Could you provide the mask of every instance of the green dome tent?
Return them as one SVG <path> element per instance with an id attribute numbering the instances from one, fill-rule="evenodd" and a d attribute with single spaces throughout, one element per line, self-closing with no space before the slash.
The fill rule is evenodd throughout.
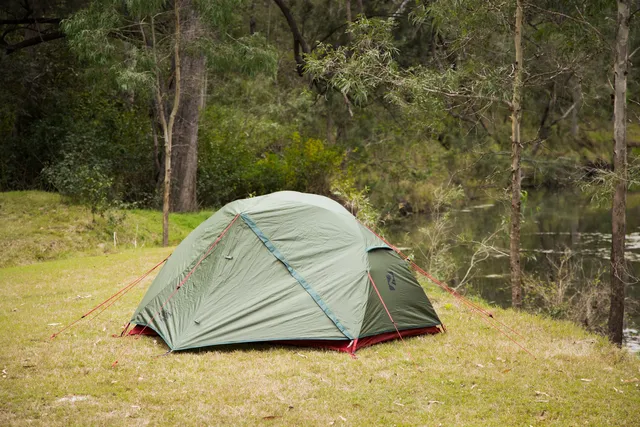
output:
<path id="1" fill-rule="evenodd" d="M 352 353 L 364 346 L 398 337 L 435 333 L 441 331 L 441 323 L 422 287 L 418 283 L 407 263 L 384 242 L 338 203 L 323 196 L 286 191 L 229 203 L 198 227 L 177 247 L 155 279 L 133 315 L 131 323 L 137 325 L 131 333 L 157 333 L 173 351 L 227 344 L 254 342 L 274 342 L 325 347 Z"/>

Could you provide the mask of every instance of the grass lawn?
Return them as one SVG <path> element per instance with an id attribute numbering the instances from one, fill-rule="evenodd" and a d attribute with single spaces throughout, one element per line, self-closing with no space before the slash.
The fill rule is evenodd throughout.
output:
<path id="1" fill-rule="evenodd" d="M 298 425 L 309 425 L 546 426 L 550 425 L 633 426 L 640 425 L 640 359 L 567 322 L 560 322 L 509 310 L 494 310 L 498 318 L 524 334 L 523 344 L 538 356 L 536 361 L 441 292 L 426 287 L 449 333 L 406 340 L 407 348 L 397 341 L 360 350 L 356 361 L 345 354 L 314 349 L 262 345 L 176 353 L 158 357 L 168 349 L 159 338 L 112 338 L 129 318 L 150 282 L 149 278 L 94 321 L 82 323 L 50 342 L 49 336 L 164 258 L 171 249 L 140 248 L 115 254 L 67 259 L 0 269 L 0 369 L 0 425 Z"/>
<path id="2" fill-rule="evenodd" d="M 0 267 L 30 264 L 36 262 L 63 258 L 119 252 L 124 249 L 160 246 L 162 241 L 162 215 L 161 211 L 143 210 L 114 210 L 107 212 L 104 216 L 92 215 L 89 209 L 83 206 L 64 203 L 59 194 L 34 191 L 0 193 Z M 211 210 L 196 213 L 170 214 L 170 243 L 176 245 L 190 233 L 194 228 L 211 215 Z M 114 232 L 117 241 L 114 247 Z"/>

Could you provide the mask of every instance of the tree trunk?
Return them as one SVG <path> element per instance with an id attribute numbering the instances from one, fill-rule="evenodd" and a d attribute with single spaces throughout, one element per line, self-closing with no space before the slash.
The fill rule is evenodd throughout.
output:
<path id="1" fill-rule="evenodd" d="M 628 50 L 630 7 L 631 0 L 618 0 L 617 28 L 616 33 L 614 73 L 614 155 L 615 190 L 612 206 L 612 236 L 611 259 L 611 303 L 608 322 L 608 331 L 610 340 L 618 345 L 622 345 L 626 273 L 625 251 L 627 172 L 626 119 L 626 100 L 628 64 Z"/>
<path id="2" fill-rule="evenodd" d="M 169 232 L 169 217 L 171 194 L 171 161 L 172 147 L 171 134 L 167 131 L 165 131 L 165 169 L 164 174 L 163 197 L 163 245 L 164 247 L 168 246 Z"/>
<path id="3" fill-rule="evenodd" d="M 297 23 L 294 18 L 289 7 L 285 4 L 283 0 L 274 0 L 274 1 L 280 9 L 286 19 L 293 37 L 294 47 L 293 45 L 294 53 L 294 58 L 296 62 L 298 74 L 302 77 L 304 74 L 304 68 L 306 63 L 303 54 L 307 54 L 311 53 L 310 47 L 302 36 L 302 34 L 298 27 Z"/>
<path id="4" fill-rule="evenodd" d="M 571 113 L 571 134 L 574 140 L 578 139 L 579 133 L 579 114 L 581 107 L 582 95 L 582 91 L 580 82 L 577 76 L 574 75 L 572 79 L 573 80 L 571 89 L 572 95 L 572 101 L 575 106 Z"/>
<path id="5" fill-rule="evenodd" d="M 196 185 L 197 179 L 198 155 L 198 133 L 200 113 L 203 105 L 203 87 L 205 83 L 205 59 L 203 55 L 189 51 L 192 45 L 200 35 L 202 31 L 200 20 L 192 0 L 182 0 L 181 5 L 182 16 L 181 31 L 181 99 L 173 135 L 172 171 L 173 172 L 172 187 L 173 197 L 171 207 L 173 212 L 189 212 L 197 209 Z"/>
<path id="6" fill-rule="evenodd" d="M 160 82 L 157 74 L 157 98 L 160 109 L 161 120 L 164 133 L 165 151 L 165 169 L 164 182 L 163 205 L 163 247 L 168 246 L 169 230 L 169 215 L 171 198 L 172 158 L 172 140 L 175 121 L 180 104 L 181 88 L 180 34 L 180 11 L 179 2 L 174 2 L 175 22 L 175 43 L 174 48 L 175 80 L 176 84 L 173 96 L 173 105 L 168 120 L 166 119 L 163 104 Z M 155 35 L 153 36 L 154 53 L 155 55 Z M 154 24 L 152 20 L 151 25 L 153 29 Z"/>
<path id="7" fill-rule="evenodd" d="M 512 144 L 511 165 L 511 219 L 510 242 L 510 263 L 512 298 L 512 307 L 519 308 L 522 304 L 522 285 L 520 255 L 520 233 L 521 211 L 521 153 L 522 149 L 520 128 L 522 113 L 523 73 L 522 27 L 523 15 L 523 0 L 517 0 L 514 41 L 516 58 L 515 65 L 515 73 L 513 85 L 512 113 L 511 117 L 512 123 Z"/>

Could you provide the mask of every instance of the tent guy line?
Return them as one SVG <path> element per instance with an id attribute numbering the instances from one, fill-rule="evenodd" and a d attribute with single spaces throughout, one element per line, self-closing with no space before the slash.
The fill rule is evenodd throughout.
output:
<path id="1" fill-rule="evenodd" d="M 159 262 L 153 267 L 143 274 L 126 285 L 111 296 L 94 307 L 79 318 L 66 326 L 57 332 L 52 334 L 50 337 L 51 341 L 64 331 L 70 328 L 84 319 L 99 308 L 106 305 L 103 309 L 89 320 L 93 320 L 128 292 L 161 265 L 168 260 L 169 256 L 168 256 Z"/>

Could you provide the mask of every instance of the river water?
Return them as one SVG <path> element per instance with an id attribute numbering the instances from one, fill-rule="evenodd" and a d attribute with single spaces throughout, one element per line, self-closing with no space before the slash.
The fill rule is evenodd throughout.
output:
<path id="1" fill-rule="evenodd" d="M 610 255 L 611 235 L 610 207 L 597 205 L 582 193 L 565 191 L 559 192 L 537 191 L 529 194 L 523 208 L 523 218 L 521 244 L 523 255 L 523 269 L 540 277 L 550 277 L 563 256 L 570 250 L 572 262 L 579 263 L 582 278 L 587 282 L 598 275 L 608 283 L 608 259 Z M 508 205 L 487 200 L 478 199 L 450 212 L 452 224 L 451 236 L 464 236 L 466 241 L 481 241 L 494 233 L 504 221 L 508 221 Z M 490 257 L 476 265 L 471 271 L 471 278 L 464 286 L 471 292 L 477 293 L 490 302 L 505 307 L 510 306 L 509 267 L 509 257 L 496 251 L 491 251 Z M 414 215 L 400 221 L 387 225 L 389 236 L 395 244 L 407 248 L 419 265 L 427 266 L 427 243 L 421 230 L 433 220 L 426 215 Z M 631 277 L 640 276 L 640 193 L 628 195 L 626 254 Z M 471 257 L 478 246 L 473 244 L 460 244 L 460 240 L 452 238 L 448 243 L 452 245 L 451 256 L 457 268 L 449 277 L 442 277 L 454 285 L 465 277 Z M 625 316 L 625 333 L 626 345 L 633 351 L 640 353 L 640 309 Z M 629 306 L 636 306 L 640 301 L 640 284 L 631 278 L 627 290 Z M 504 253 L 508 253 L 509 242 L 505 233 L 498 233 L 491 244 Z"/>

